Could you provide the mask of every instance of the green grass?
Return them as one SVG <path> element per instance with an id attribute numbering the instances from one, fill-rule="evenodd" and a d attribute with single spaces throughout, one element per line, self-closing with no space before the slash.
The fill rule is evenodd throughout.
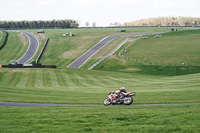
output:
<path id="1" fill-rule="evenodd" d="M 200 69 L 199 68 L 200 64 L 199 60 L 200 56 L 199 48 L 200 48 L 199 42 L 200 40 L 198 36 L 200 35 L 200 30 L 187 30 L 185 31 L 171 32 L 164 34 L 160 38 L 156 39 L 152 36 L 148 39 L 143 39 L 145 40 L 140 39 L 135 42 L 129 42 L 125 44 L 123 48 L 117 53 L 106 60 L 93 69 L 100 70 L 118 71 L 129 72 L 135 72 L 154 75 L 179 75 L 193 73 L 198 73 Z M 126 47 L 128 52 L 125 53 L 123 50 L 124 47 Z M 122 56 L 117 58 L 119 54 Z M 130 47 L 127 46 L 130 45 Z"/>
<path id="2" fill-rule="evenodd" d="M 182 76 L 167 77 L 163 76 L 148 76 L 137 74 L 131 74 L 119 72 L 112 72 L 90 71 L 86 70 L 66 69 L 67 70 L 61 69 L 2 69 L 0 72 L 0 101 L 16 102 L 37 103 L 55 103 L 64 104 L 102 104 L 103 100 L 106 98 L 108 93 L 114 90 L 116 90 L 122 85 L 126 86 L 127 91 L 134 91 L 138 94 L 134 98 L 134 103 L 138 103 L 142 104 L 149 103 L 196 103 L 200 102 L 200 97 L 199 99 L 200 92 L 199 88 L 200 82 L 199 74 L 194 74 Z"/>
<path id="3" fill-rule="evenodd" d="M 18 32 L 16 32 L 8 31 L 9 36 L 8 37 L 7 43 L 1 51 L 0 49 L 0 64 L 6 65 L 10 63 L 10 60 L 17 60 L 21 58 L 25 53 L 28 48 L 29 44 L 28 43 L 28 39 L 22 34 Z"/>
<path id="4" fill-rule="evenodd" d="M 123 132 L 152 133 L 158 132 L 173 133 L 171 132 L 185 133 L 187 132 L 196 133 L 200 132 L 199 124 L 200 122 L 200 118 L 199 113 L 200 109 L 200 105 L 175 105 L 171 106 L 111 106 L 107 107 L 103 106 L 83 107 L 22 107 L 0 107 L 0 128 L 2 133 L 13 132 L 17 133 L 34 132 L 64 132 L 68 133 L 83 132 L 90 132 L 101 133 L 112 132 L 119 133 Z"/>
<path id="5" fill-rule="evenodd" d="M 144 62 L 150 64 L 156 64 L 167 65 L 165 64 L 172 65 L 182 65 L 183 62 L 186 65 L 194 65 L 199 66 L 200 64 L 199 57 L 200 59 L 200 53 L 198 49 L 200 49 L 199 40 L 200 42 L 199 34 L 200 36 L 200 30 L 187 30 L 189 31 L 184 31 L 172 32 L 164 34 L 160 38 L 156 39 L 152 36 L 148 39 L 140 39 L 135 43 L 128 48 L 130 52 L 124 53 L 121 54 L 125 56 L 123 57 L 132 57 L 132 59 L 141 60 L 139 61 Z"/>

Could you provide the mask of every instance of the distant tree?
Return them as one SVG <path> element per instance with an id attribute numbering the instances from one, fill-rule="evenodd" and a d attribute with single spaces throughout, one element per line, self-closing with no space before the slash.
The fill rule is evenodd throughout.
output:
<path id="1" fill-rule="evenodd" d="M 110 23 L 111 26 L 120 26 L 122 25 L 118 22 L 113 22 L 115 23 Z"/>
<path id="2" fill-rule="evenodd" d="M 70 23 L 70 27 L 73 28 L 79 27 L 78 26 L 78 24 L 76 23 Z"/>
<path id="3" fill-rule="evenodd" d="M 85 23 L 86 27 L 89 27 L 89 22 L 87 22 Z"/>
<path id="4" fill-rule="evenodd" d="M 96 27 L 96 22 L 93 22 L 92 25 L 92 27 Z"/>

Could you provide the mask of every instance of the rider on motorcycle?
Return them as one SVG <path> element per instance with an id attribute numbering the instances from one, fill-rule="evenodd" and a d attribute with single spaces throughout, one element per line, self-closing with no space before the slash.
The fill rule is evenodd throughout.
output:
<path id="1" fill-rule="evenodd" d="M 119 90 L 111 92 L 110 95 L 111 93 L 115 95 L 111 96 L 113 97 L 112 100 L 113 103 L 115 103 L 120 100 L 120 97 L 123 97 L 124 93 L 128 93 L 127 92 L 123 86 L 121 86 Z"/>

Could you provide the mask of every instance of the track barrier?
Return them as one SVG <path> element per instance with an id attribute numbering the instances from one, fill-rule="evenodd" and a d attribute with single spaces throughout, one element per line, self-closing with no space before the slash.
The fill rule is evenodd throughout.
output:
<path id="1" fill-rule="evenodd" d="M 57 66 L 53 65 L 48 65 L 34 64 L 18 64 L 14 65 L 8 64 L 10 65 L 0 65 L 0 67 L 5 68 L 57 68 Z"/>
<path id="2" fill-rule="evenodd" d="M 41 56 L 42 58 L 42 54 L 43 54 L 46 47 L 48 43 L 49 39 L 50 38 L 47 38 L 43 47 L 43 48 L 36 61 L 36 64 L 38 64 L 38 61 L 39 63 Z"/>

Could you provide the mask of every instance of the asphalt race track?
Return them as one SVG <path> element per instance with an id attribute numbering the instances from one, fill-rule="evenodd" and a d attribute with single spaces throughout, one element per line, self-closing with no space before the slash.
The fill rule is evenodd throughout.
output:
<path id="1" fill-rule="evenodd" d="M 33 34 L 25 32 L 21 32 L 24 34 L 29 38 L 29 47 L 25 54 L 18 60 L 18 64 L 25 64 L 25 62 L 26 62 L 32 58 L 35 54 L 38 48 L 39 44 L 38 40 L 37 39 Z"/>
<path id="2" fill-rule="evenodd" d="M 125 34 L 127 35 L 118 35 L 110 36 L 106 37 L 99 42 L 86 52 L 72 63 L 67 67 L 72 68 L 79 68 L 93 55 L 105 45 L 111 41 L 112 40 L 118 37 L 129 36 L 134 36 L 129 34 L 130 35 Z"/>
<path id="3" fill-rule="evenodd" d="M 28 103 L 16 103 L 4 102 L 0 102 L 0 106 L 104 106 L 103 104 L 101 105 L 98 104 L 94 105 L 85 104 L 81 105 L 80 103 L 80 105 L 74 104 L 44 104 Z M 195 105 L 200 104 L 200 103 L 174 103 L 170 104 L 131 104 L 134 106 L 160 106 L 175 105 Z M 112 105 L 115 106 L 122 106 L 120 105 Z"/>

